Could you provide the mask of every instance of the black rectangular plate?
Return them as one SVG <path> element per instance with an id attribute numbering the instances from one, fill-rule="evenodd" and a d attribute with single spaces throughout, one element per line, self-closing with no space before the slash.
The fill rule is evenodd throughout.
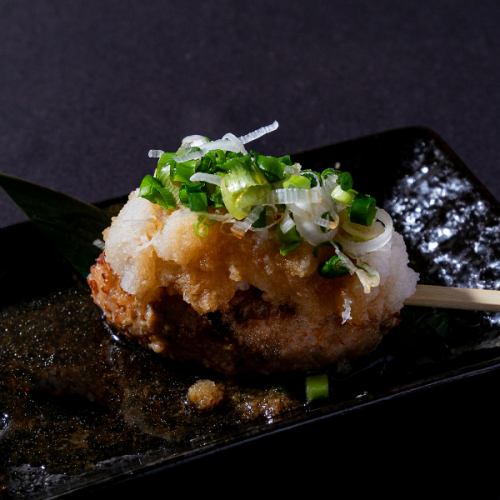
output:
<path id="1" fill-rule="evenodd" d="M 197 377 L 197 371 L 169 365 L 151 354 L 115 339 L 101 327 L 96 309 L 84 301 L 86 290 L 76 283 L 72 271 L 46 246 L 30 224 L 21 224 L 0 230 L 0 278 L 10 286 L 0 289 L 0 326 L 11 326 L 1 333 L 4 343 L 2 353 L 18 360 L 2 365 L 0 389 L 0 481 L 11 495 L 55 496 L 73 492 L 87 493 L 98 488 L 159 474 L 184 462 L 257 441 L 272 434 L 286 435 L 294 429 L 318 424 L 357 409 L 500 370 L 500 314 L 469 312 L 432 312 L 417 308 L 405 308 L 401 327 L 387 336 L 376 352 L 345 370 L 332 373 L 333 398 L 328 402 L 309 408 L 300 403 L 300 381 L 290 380 L 293 409 L 275 417 L 245 421 L 218 414 L 209 416 L 177 415 L 185 427 L 178 431 L 170 415 L 164 415 L 154 401 L 163 405 L 173 399 L 178 403 L 187 386 Z M 322 169 L 338 162 L 353 175 L 357 189 L 372 194 L 391 214 L 408 247 L 412 266 L 421 273 L 421 282 L 500 289 L 500 205 L 437 134 L 426 128 L 403 128 L 293 155 L 306 168 Z M 2 311 L 17 311 L 27 307 L 45 322 L 39 329 L 18 319 L 2 322 Z M 68 311 L 58 302 L 69 294 L 74 306 L 89 314 L 89 332 L 80 321 L 56 317 Z M 105 379 L 105 383 L 89 389 L 78 374 L 94 371 Z M 92 443 L 92 436 L 104 431 L 115 437 L 108 443 Z M 68 347 L 63 331 L 70 328 L 80 348 Z M 117 407 L 123 414 L 119 420 L 107 417 Z M 130 386 L 116 388 L 120 375 Z M 147 380 L 144 367 L 153 368 L 153 375 Z M 126 441 L 119 437 L 126 433 L 132 437 Z"/>

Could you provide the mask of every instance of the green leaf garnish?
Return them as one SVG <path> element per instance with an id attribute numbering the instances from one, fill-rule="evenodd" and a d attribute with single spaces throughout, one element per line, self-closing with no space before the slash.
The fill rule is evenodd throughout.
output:
<path id="1" fill-rule="evenodd" d="M 95 240 L 102 237 L 102 231 L 109 226 L 111 218 L 107 212 L 93 205 L 88 204 L 64 194 L 42 186 L 15 177 L 0 173 L 0 185 L 54 247 L 73 267 L 81 276 L 86 277 L 91 267 L 101 250 L 94 245 Z"/>

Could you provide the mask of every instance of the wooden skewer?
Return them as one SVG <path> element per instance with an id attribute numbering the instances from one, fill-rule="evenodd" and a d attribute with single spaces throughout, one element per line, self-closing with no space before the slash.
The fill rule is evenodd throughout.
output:
<path id="1" fill-rule="evenodd" d="M 440 308 L 460 309 L 490 311 L 500 311 L 500 291 L 494 290 L 475 289 L 425 285 L 417 285 L 416 293 L 405 301 L 405 305 L 420 306 Z"/>

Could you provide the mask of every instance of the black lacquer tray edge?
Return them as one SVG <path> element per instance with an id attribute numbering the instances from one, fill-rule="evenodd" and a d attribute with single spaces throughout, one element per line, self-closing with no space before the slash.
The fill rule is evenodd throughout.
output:
<path id="1" fill-rule="evenodd" d="M 320 422 L 325 422 L 393 400 L 405 398 L 462 382 L 469 379 L 476 379 L 500 371 L 500 357 L 470 365 L 401 387 L 395 392 L 365 400 L 351 400 L 343 407 L 333 411 L 328 406 L 315 408 L 304 416 L 292 418 L 284 422 L 270 425 L 267 430 L 258 429 L 237 435 L 230 441 L 222 443 L 215 442 L 202 448 L 185 452 L 177 457 L 163 460 L 153 464 L 129 471 L 125 471 L 102 479 L 92 480 L 87 485 L 77 485 L 51 498 L 74 494 L 88 494 L 100 491 L 104 488 L 125 485 L 129 481 L 161 474 L 172 468 L 225 451 L 252 443 L 293 429 L 306 428 Z M 445 141 L 433 130 L 424 126 L 409 126 L 411 127 L 398 128 L 304 151 L 291 155 L 298 162 L 304 157 L 329 155 L 329 151 L 360 141 L 369 139 L 376 140 L 385 137 L 412 134 L 421 138 L 431 140 L 451 158 L 455 167 L 480 191 L 482 196 L 495 206 L 500 207 L 500 204 L 476 176 L 469 170 L 461 159 Z M 0 238 L 6 237 L 15 241 L 16 234 L 28 231 L 37 234 L 31 222 L 22 222 L 9 226 L 0 228 Z M 126 196 L 116 198 L 95 204 L 102 207 L 125 202 Z"/>

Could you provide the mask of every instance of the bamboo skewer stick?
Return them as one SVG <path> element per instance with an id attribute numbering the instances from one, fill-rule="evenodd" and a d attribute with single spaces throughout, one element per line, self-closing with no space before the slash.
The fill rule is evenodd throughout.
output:
<path id="1" fill-rule="evenodd" d="M 419 306 L 441 308 L 460 309 L 490 311 L 500 311 L 500 291 L 494 290 L 475 289 L 425 285 L 417 285 L 416 293 L 405 301 L 405 305 Z"/>

